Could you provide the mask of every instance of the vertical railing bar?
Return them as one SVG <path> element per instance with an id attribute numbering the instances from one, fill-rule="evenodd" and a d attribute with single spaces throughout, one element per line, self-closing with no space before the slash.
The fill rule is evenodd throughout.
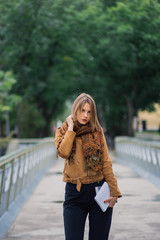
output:
<path id="1" fill-rule="evenodd" d="M 4 180 L 5 176 L 5 165 L 4 165 L 0 168 L 3 169 L 2 178 L 1 186 L 0 197 L 0 204 L 1 206 L 1 202 L 3 191 L 4 182 L 5 178 Z"/>
<path id="2" fill-rule="evenodd" d="M 9 202 L 11 189 L 12 183 L 13 172 L 14 162 L 14 158 L 11 162 L 12 166 L 11 167 L 11 173 L 9 187 L 7 200 L 7 204 L 6 208 L 8 211 L 9 206 Z"/>
<path id="3" fill-rule="evenodd" d="M 19 178 L 20 164 L 20 159 L 18 156 L 18 168 L 17 177 L 15 185 L 15 188 L 13 200 L 16 199 L 17 195 L 17 187 Z"/>
<path id="4" fill-rule="evenodd" d="M 23 166 L 22 173 L 22 177 L 20 185 L 20 194 L 23 190 L 23 187 L 24 175 L 25 163 L 24 158 L 24 154 L 22 155 L 23 159 Z"/>

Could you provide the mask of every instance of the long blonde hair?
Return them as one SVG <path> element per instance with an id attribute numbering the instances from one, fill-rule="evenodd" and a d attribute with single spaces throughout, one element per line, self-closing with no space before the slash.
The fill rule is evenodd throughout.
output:
<path id="1" fill-rule="evenodd" d="M 91 113 L 90 124 L 93 132 L 94 131 L 99 131 L 101 128 L 101 126 L 98 120 L 97 114 L 96 105 L 93 99 L 89 94 L 83 93 L 79 95 L 75 100 L 72 106 L 72 114 L 73 120 L 75 125 L 77 125 L 77 111 L 80 110 L 81 110 L 85 103 L 89 103 L 91 107 Z"/>

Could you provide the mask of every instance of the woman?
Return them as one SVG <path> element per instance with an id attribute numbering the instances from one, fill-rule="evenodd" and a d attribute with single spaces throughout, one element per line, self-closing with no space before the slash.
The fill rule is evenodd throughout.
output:
<path id="1" fill-rule="evenodd" d="M 65 159 L 64 171 L 63 172 L 64 178 L 62 179 L 66 182 L 65 193 L 65 199 L 63 207 L 65 234 L 66 240 L 83 240 L 85 223 L 88 214 L 89 220 L 89 240 L 107 240 L 109 234 L 112 216 L 112 210 L 118 198 L 122 196 L 118 188 L 116 178 L 113 173 L 111 160 L 108 151 L 103 131 L 99 123 L 97 116 L 95 103 L 92 97 L 88 94 L 82 93 L 77 98 L 73 104 L 71 115 L 66 120 L 61 127 L 57 129 L 56 134 L 55 141 L 58 155 Z M 103 212 L 93 198 L 96 196 L 95 187 L 101 186 L 105 181 L 109 184 L 111 197 L 104 202 L 109 202 L 109 206 L 105 212 Z"/>

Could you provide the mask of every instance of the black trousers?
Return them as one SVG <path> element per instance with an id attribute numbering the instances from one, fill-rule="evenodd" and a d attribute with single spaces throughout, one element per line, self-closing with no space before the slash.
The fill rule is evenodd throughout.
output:
<path id="1" fill-rule="evenodd" d="M 104 213 L 95 201 L 94 198 L 96 194 L 95 191 L 95 187 L 103 184 L 104 180 L 100 181 L 102 182 L 90 184 L 86 184 L 82 185 L 80 193 L 76 189 L 76 184 L 66 183 L 65 192 L 65 199 L 63 207 L 64 222 L 65 234 L 66 240 L 83 240 L 84 236 L 85 220 L 86 222 L 87 215 L 89 215 L 89 240 L 107 240 L 109 235 L 112 217 L 112 212 L 113 208 L 108 208 Z"/>

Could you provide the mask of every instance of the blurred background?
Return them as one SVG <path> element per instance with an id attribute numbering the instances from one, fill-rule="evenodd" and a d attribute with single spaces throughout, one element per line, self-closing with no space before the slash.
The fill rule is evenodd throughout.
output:
<path id="1" fill-rule="evenodd" d="M 108 139 L 108 143 L 113 147 L 115 136 L 135 136 L 148 139 L 160 139 L 160 19 L 160 1 L 154 0 L 121 0 L 80 0 L 76 1 L 70 0 L 0 0 L 0 143 L 1 155 L 5 154 L 8 143 L 12 138 L 40 138 L 53 136 L 57 127 L 61 124 L 70 113 L 73 101 L 80 93 L 85 92 L 91 95 L 95 100 L 100 121 Z"/>

